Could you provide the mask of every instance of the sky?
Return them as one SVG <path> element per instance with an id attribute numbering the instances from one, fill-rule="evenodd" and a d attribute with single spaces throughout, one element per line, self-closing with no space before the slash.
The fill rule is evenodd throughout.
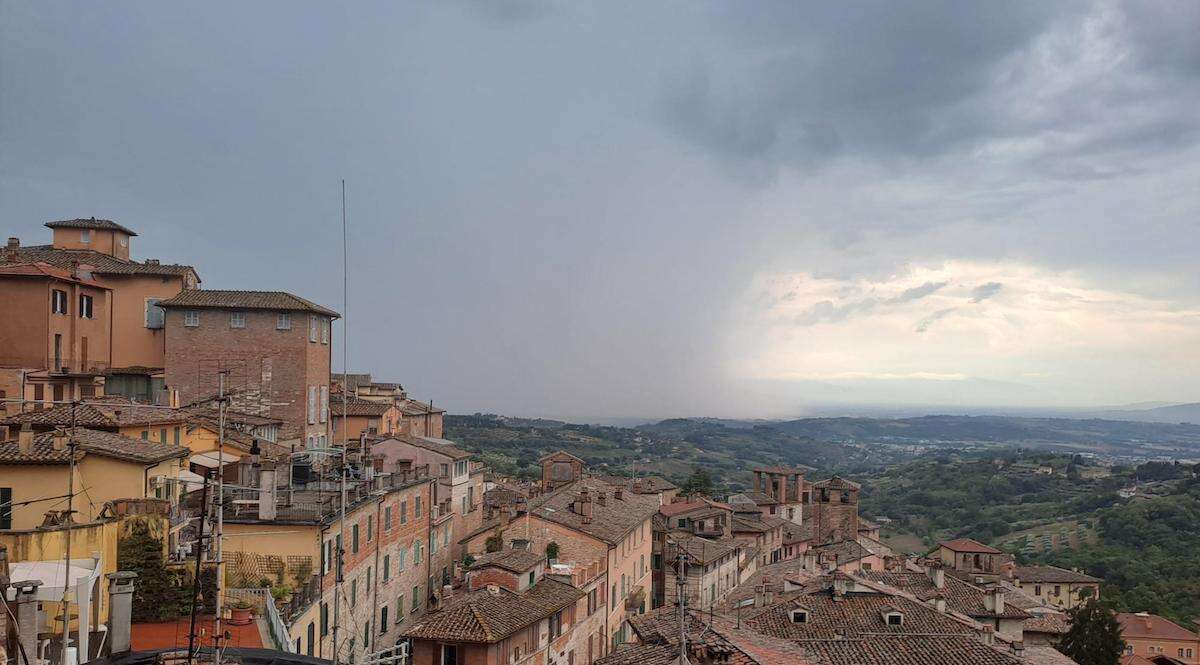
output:
<path id="1" fill-rule="evenodd" d="M 351 369 L 394 381 L 452 411 L 586 419 L 685 416 L 788 417 L 831 404 L 1084 407 L 1151 401 L 1200 402 L 1200 3 L 1191 0 L 1119 2 L 566 2 L 539 0 L 347 3 L 0 2 L 0 229 L 28 244 L 48 242 L 47 220 L 96 216 L 136 229 L 134 256 L 195 265 L 206 288 L 287 290 L 348 314 L 335 339 L 348 342 Z M 347 182 L 350 296 L 342 301 L 341 179 Z"/>

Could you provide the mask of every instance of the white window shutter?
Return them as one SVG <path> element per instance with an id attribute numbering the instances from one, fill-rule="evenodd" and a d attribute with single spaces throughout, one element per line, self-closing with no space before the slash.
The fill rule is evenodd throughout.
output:
<path id="1" fill-rule="evenodd" d="M 320 398 L 321 403 L 320 405 L 321 413 L 320 422 L 324 423 L 328 420 L 329 403 L 328 386 L 322 384 Z"/>

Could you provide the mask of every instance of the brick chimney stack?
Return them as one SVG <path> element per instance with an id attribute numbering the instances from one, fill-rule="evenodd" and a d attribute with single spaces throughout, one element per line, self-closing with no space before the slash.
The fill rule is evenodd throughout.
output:
<path id="1" fill-rule="evenodd" d="M 21 428 L 18 435 L 18 448 L 21 454 L 31 454 L 34 441 L 34 432 L 30 423 L 24 423 Z"/>
<path id="2" fill-rule="evenodd" d="M 68 434 L 66 430 L 59 428 L 54 431 L 52 438 L 52 446 L 55 451 L 65 451 L 67 448 L 68 438 Z"/>

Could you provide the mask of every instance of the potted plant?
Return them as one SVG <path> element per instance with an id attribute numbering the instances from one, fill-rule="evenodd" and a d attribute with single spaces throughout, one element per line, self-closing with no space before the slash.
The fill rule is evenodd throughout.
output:
<path id="1" fill-rule="evenodd" d="M 545 552 L 549 565 L 554 565 L 557 561 L 559 555 L 560 547 L 556 542 L 552 541 L 545 546 Z"/>
<path id="2" fill-rule="evenodd" d="M 243 599 L 238 599 L 230 605 L 230 615 L 229 623 L 232 625 L 249 625 L 253 620 L 253 606 L 247 601 Z"/>

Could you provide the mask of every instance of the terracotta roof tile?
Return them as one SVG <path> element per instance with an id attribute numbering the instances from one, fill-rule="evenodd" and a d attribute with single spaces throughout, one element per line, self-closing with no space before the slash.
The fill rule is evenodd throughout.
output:
<path id="1" fill-rule="evenodd" d="M 766 608 L 756 610 L 748 619 L 743 609 L 743 622 L 758 631 L 778 638 L 798 640 L 831 640 L 840 637 L 852 638 L 866 635 L 903 634 L 973 635 L 974 631 L 965 623 L 938 612 L 930 606 L 901 596 L 879 593 L 849 593 L 836 600 L 828 589 L 821 588 L 815 591 L 799 591 L 790 593 Z M 893 608 L 903 613 L 903 625 L 890 625 L 883 619 L 883 613 Z M 807 623 L 791 622 L 790 610 L 795 608 L 807 609 L 809 613 Z"/>
<path id="2" fill-rule="evenodd" d="M 1020 608 L 1006 602 L 1004 611 L 998 615 L 994 612 L 988 610 L 985 604 L 985 590 L 949 575 L 945 575 L 942 589 L 938 589 L 929 575 L 925 572 L 905 571 L 900 572 L 863 570 L 855 572 L 855 576 L 884 584 L 899 591 L 910 593 L 920 600 L 927 601 L 940 594 L 946 599 L 947 608 L 968 616 L 977 618 L 981 617 L 1011 619 L 1028 619 L 1031 615 Z"/>
<path id="3" fill-rule="evenodd" d="M 957 552 L 1002 554 L 1002 551 L 969 538 L 961 538 L 952 540 L 939 542 L 939 547 L 943 547 Z"/>
<path id="4" fill-rule="evenodd" d="M 1192 640 L 1199 640 L 1200 636 L 1160 616 L 1142 612 L 1144 613 L 1117 613 L 1116 618 L 1121 625 L 1123 636 L 1127 638 L 1146 638 Z"/>
<path id="5" fill-rule="evenodd" d="M 93 454 L 142 463 L 151 463 L 187 456 L 188 449 L 178 446 L 131 439 L 113 433 L 77 427 L 75 431 L 75 439 L 79 455 Z M 17 439 L 0 443 L 0 464 L 65 464 L 69 462 L 68 450 L 56 450 L 53 446 L 54 432 L 43 432 L 35 435 L 34 443 L 29 453 L 21 453 Z"/>
<path id="6" fill-rule="evenodd" d="M 51 245 L 36 245 L 17 248 L 14 259 L 5 259 L 4 253 L 0 253 L 0 263 L 42 262 L 61 268 L 68 268 L 73 264 L 77 264 L 95 274 L 100 276 L 115 275 L 183 276 L 189 273 L 197 274 L 192 266 L 176 264 L 166 264 L 151 260 L 137 261 L 121 259 L 93 250 L 55 248 Z"/>
<path id="7" fill-rule="evenodd" d="M 337 318 L 339 313 L 287 292 L 275 291 L 258 291 L 193 289 L 183 291 L 174 297 L 160 302 L 159 306 L 166 308 L 208 308 L 286 311 L 305 311 Z"/>
<path id="8" fill-rule="evenodd" d="M 595 478 L 585 477 L 529 502 L 531 515 L 572 528 L 610 544 L 617 543 L 657 512 L 661 503 L 657 496 L 624 492 L 622 499 L 616 499 L 613 487 Z M 586 487 L 591 500 L 593 513 L 591 523 L 585 523 L 582 516 L 572 511 L 571 505 Z M 599 497 L 603 494 L 605 498 L 602 506 Z"/>
<path id="9" fill-rule="evenodd" d="M 1017 566 L 1014 571 L 1014 577 L 1024 583 L 1100 583 L 1102 579 L 1067 569 L 1046 565 L 1031 565 L 1029 566 Z"/>
<path id="10" fill-rule="evenodd" d="M 522 549 L 508 549 L 497 552 L 487 553 L 477 557 L 471 567 L 472 570 L 487 567 L 497 567 L 515 573 L 521 573 L 526 572 L 537 567 L 546 560 L 546 556 Z"/>
<path id="11" fill-rule="evenodd" d="M 67 220 L 63 220 L 47 222 L 44 226 L 52 229 L 63 228 L 71 228 L 101 230 L 113 230 L 121 232 L 131 236 L 137 236 L 137 233 L 125 227 L 110 220 L 92 218 L 83 219 L 85 218 Z"/>
<path id="12" fill-rule="evenodd" d="M 492 643 L 497 642 L 541 620 L 545 619 L 585 596 L 583 592 L 569 585 L 550 578 L 543 578 L 524 592 L 515 592 L 499 587 L 463 593 L 445 600 L 441 607 L 428 613 L 404 633 L 405 638 L 480 643 Z"/>
<path id="13" fill-rule="evenodd" d="M 27 277 L 43 277 L 81 284 L 110 291 L 109 287 L 94 280 L 75 276 L 67 269 L 57 267 L 45 262 L 30 262 L 28 263 L 11 263 L 0 265 L 0 276 Z"/>
<path id="14" fill-rule="evenodd" d="M 897 635 L 893 636 L 875 636 L 863 638 L 813 641 L 804 643 L 805 648 L 822 663 L 833 665 L 929 665 L 933 663 L 940 665 L 1019 665 L 1021 660 L 997 648 L 985 645 L 973 636 L 935 636 Z"/>
<path id="15" fill-rule="evenodd" d="M 392 407 L 392 403 L 364 399 L 354 395 L 347 395 L 344 402 L 342 394 L 332 393 L 329 397 L 330 414 L 339 418 L 344 412 L 349 416 L 356 416 L 377 417 L 386 414 Z"/>

